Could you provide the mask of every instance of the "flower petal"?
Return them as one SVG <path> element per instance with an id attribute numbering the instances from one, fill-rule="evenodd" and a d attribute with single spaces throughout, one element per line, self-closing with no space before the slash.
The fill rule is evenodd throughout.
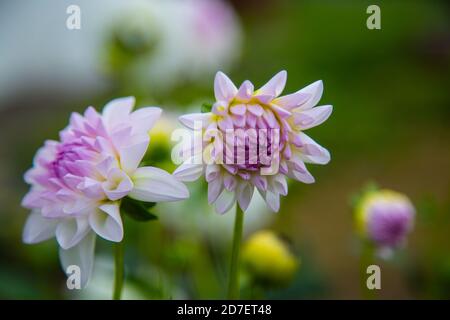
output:
<path id="1" fill-rule="evenodd" d="M 182 164 L 173 172 L 173 176 L 177 178 L 178 180 L 183 181 L 194 181 L 198 179 L 202 175 L 204 166 L 202 165 L 204 164 L 199 164 L 189 163 L 192 162 L 190 157 L 190 159 L 189 159 Z"/>
<path id="2" fill-rule="evenodd" d="M 236 176 L 231 175 L 227 173 L 225 173 L 224 176 L 224 187 L 229 191 L 234 191 L 237 185 L 237 181 L 235 177 Z"/>
<path id="3" fill-rule="evenodd" d="M 277 174 L 279 175 L 271 176 L 269 178 L 272 191 L 273 190 L 277 193 L 282 194 L 280 195 L 286 196 L 288 192 L 288 188 L 286 179 L 284 175 L 282 174 Z"/>
<path id="4" fill-rule="evenodd" d="M 321 106 L 312 108 L 304 111 L 298 112 L 294 112 L 294 124 L 298 126 L 302 130 L 306 130 L 313 127 L 317 126 L 321 124 L 328 119 L 332 112 L 333 107 L 330 105 Z"/>
<path id="5" fill-rule="evenodd" d="M 123 237 L 123 227 L 122 220 L 120 214 L 119 204 L 117 202 L 113 202 L 102 205 L 97 209 L 92 212 L 89 216 L 89 223 L 92 229 L 100 236 L 109 241 L 118 242 L 122 241 Z"/>
<path id="6" fill-rule="evenodd" d="M 210 182 L 220 177 L 220 166 L 215 164 L 211 164 L 206 166 L 205 175 L 205 180 L 208 182 Z"/>
<path id="7" fill-rule="evenodd" d="M 193 130 L 196 129 L 206 128 L 210 122 L 212 113 L 193 113 L 191 114 L 187 114 L 179 117 L 179 121 L 185 126 L 188 128 Z M 194 126 L 198 123 L 199 127 Z"/>
<path id="8" fill-rule="evenodd" d="M 78 266 L 80 269 L 80 274 L 81 278 L 80 280 L 81 288 L 86 287 L 92 274 L 94 262 L 95 242 L 96 236 L 94 232 L 89 232 L 77 245 L 67 250 L 60 248 L 59 253 L 60 261 L 63 268 L 64 272 L 67 272 L 69 266 Z"/>
<path id="9" fill-rule="evenodd" d="M 258 104 L 248 104 L 247 107 L 248 111 L 255 116 L 258 117 L 262 116 L 264 112 L 264 109 Z"/>
<path id="10" fill-rule="evenodd" d="M 265 195 L 265 199 L 266 203 L 270 209 L 274 212 L 278 212 L 280 207 L 280 199 L 279 194 L 271 191 L 267 191 Z"/>
<path id="11" fill-rule="evenodd" d="M 311 96 L 310 94 L 302 92 L 301 93 L 301 90 L 294 93 L 287 95 L 283 96 L 273 100 L 273 103 L 287 110 L 291 110 L 296 108 L 298 107 L 307 101 Z"/>
<path id="12" fill-rule="evenodd" d="M 223 72 L 219 71 L 217 73 L 215 77 L 214 86 L 215 97 L 217 101 L 229 101 L 234 98 L 238 91 L 236 87 L 233 83 Z"/>
<path id="13" fill-rule="evenodd" d="M 137 200 L 150 202 L 173 201 L 183 200 L 189 197 L 189 192 L 186 186 L 172 175 L 161 169 L 153 167 L 141 167 L 136 170 L 132 178 L 135 186 L 128 196 Z"/>
<path id="14" fill-rule="evenodd" d="M 236 197 L 235 192 L 232 192 L 225 189 L 223 189 L 222 192 L 216 200 L 215 203 L 215 208 L 217 213 L 222 214 L 226 213 L 227 212 L 232 208 L 236 201 Z"/>
<path id="15" fill-rule="evenodd" d="M 76 218 L 69 218 L 64 220 L 59 223 L 56 229 L 56 238 L 59 244 L 62 248 L 66 250 L 78 244 L 86 235 L 90 231 L 89 224 L 87 218 L 83 217 L 78 217 Z"/>
<path id="16" fill-rule="evenodd" d="M 118 168 L 112 168 L 108 173 L 107 180 L 102 183 L 102 187 L 104 192 L 109 199 L 114 201 L 120 199 L 124 197 L 131 191 L 133 187 L 133 183 L 127 174 L 123 171 Z"/>
<path id="17" fill-rule="evenodd" d="M 23 232 L 22 238 L 24 243 L 31 244 L 42 242 L 55 236 L 55 232 L 59 219 L 52 219 L 43 217 L 38 210 L 33 210 L 27 219 Z"/>
<path id="18" fill-rule="evenodd" d="M 223 184 L 223 180 L 222 176 L 218 176 L 217 178 L 211 181 L 209 181 L 208 186 L 208 203 L 211 204 L 215 202 L 220 194 L 224 188 Z"/>
<path id="19" fill-rule="evenodd" d="M 286 83 L 287 77 L 287 73 L 284 69 L 278 73 L 262 87 L 258 90 L 257 89 L 257 94 L 268 95 L 272 95 L 270 96 L 277 97 L 283 91 Z"/>
<path id="20" fill-rule="evenodd" d="M 115 99 L 106 104 L 104 108 L 102 113 L 105 123 L 106 127 L 110 130 L 116 126 L 117 124 L 122 122 L 128 118 L 130 113 L 134 106 L 135 102 L 135 98 L 131 96 L 127 97 Z"/>
<path id="21" fill-rule="evenodd" d="M 251 201 L 254 191 L 254 187 L 252 184 L 245 182 L 238 184 L 237 193 L 237 198 L 240 208 L 244 211 L 246 211 Z"/>
<path id="22" fill-rule="evenodd" d="M 300 108 L 303 110 L 311 109 L 312 108 L 320 101 L 323 91 L 323 82 L 320 80 L 315 82 L 300 90 L 299 93 L 307 94 L 310 97 L 305 102 L 301 104 Z"/>
<path id="23" fill-rule="evenodd" d="M 308 163 L 323 164 L 327 164 L 330 160 L 330 153 L 316 142 L 308 136 L 302 132 L 299 135 L 303 145 L 302 147 L 298 149 L 301 153 L 300 157 L 301 157 L 303 161 Z"/>
<path id="24" fill-rule="evenodd" d="M 119 153 L 121 166 L 124 171 L 129 174 L 132 174 L 136 169 L 140 163 L 146 152 L 149 144 L 150 138 L 146 133 L 145 135 L 138 135 L 133 137 L 133 141 L 127 146 L 120 148 Z"/>
<path id="25" fill-rule="evenodd" d="M 247 80 L 243 82 L 238 91 L 236 95 L 236 97 L 237 99 L 245 101 L 251 99 L 252 96 L 254 91 L 254 87 L 252 83 L 249 81 Z"/>
<path id="26" fill-rule="evenodd" d="M 307 169 L 303 161 L 299 157 L 295 157 L 289 162 L 288 167 L 289 167 L 288 176 L 291 178 L 307 184 L 310 184 L 315 182 L 314 178 Z"/>
<path id="27" fill-rule="evenodd" d="M 245 114 L 247 109 L 245 104 L 238 104 L 230 107 L 230 109 L 231 113 L 237 115 L 241 115 L 241 116 Z"/>
<path id="28" fill-rule="evenodd" d="M 145 108 L 141 108 L 131 113 L 130 118 L 132 125 L 132 134 L 143 133 L 147 133 L 155 125 L 156 121 L 160 118 L 162 111 L 159 107 L 146 107 Z"/>

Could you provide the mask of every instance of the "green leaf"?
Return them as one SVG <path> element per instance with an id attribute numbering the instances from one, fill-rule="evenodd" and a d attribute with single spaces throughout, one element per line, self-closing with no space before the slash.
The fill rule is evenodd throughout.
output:
<path id="1" fill-rule="evenodd" d="M 156 220 L 159 218 L 148 210 L 153 207 L 157 204 L 153 202 L 144 202 L 132 199 L 132 198 L 127 197 L 121 200 L 121 210 L 131 218 L 138 221 L 145 221 Z"/>
<path id="2" fill-rule="evenodd" d="M 212 104 L 210 103 L 203 103 L 201 107 L 201 111 L 202 113 L 206 113 L 211 112 L 212 106 Z"/>

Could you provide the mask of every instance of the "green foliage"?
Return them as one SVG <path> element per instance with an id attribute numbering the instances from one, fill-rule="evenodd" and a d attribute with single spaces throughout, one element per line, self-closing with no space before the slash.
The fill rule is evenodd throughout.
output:
<path id="1" fill-rule="evenodd" d="M 201 107 L 201 111 L 202 113 L 206 113 L 211 112 L 212 106 L 212 104 L 210 103 L 203 103 Z"/>
<path id="2" fill-rule="evenodd" d="M 137 221 L 143 221 L 143 222 L 152 220 L 156 220 L 159 218 L 148 210 L 152 208 L 157 204 L 153 202 L 146 202 L 138 201 L 128 197 L 125 197 L 121 202 L 121 210 L 131 218 Z"/>

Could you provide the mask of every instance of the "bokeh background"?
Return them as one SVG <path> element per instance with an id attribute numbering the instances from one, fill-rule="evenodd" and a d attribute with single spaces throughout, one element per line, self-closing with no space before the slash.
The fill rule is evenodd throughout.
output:
<path id="1" fill-rule="evenodd" d="M 299 266 L 289 280 L 278 283 L 255 283 L 248 271 L 242 269 L 242 295 L 247 298 L 334 299 L 361 298 L 359 272 L 359 241 L 355 235 L 351 199 L 369 182 L 407 194 L 417 208 L 416 225 L 407 245 L 388 261 L 377 261 L 382 270 L 382 288 L 376 297 L 390 299 L 450 299 L 450 7 L 447 1 L 323 1 L 251 0 L 247 1 L 179 0 L 11 1 L 0 2 L 0 299 L 69 299 L 110 298 L 113 273 L 111 244 L 98 238 L 94 277 L 87 289 L 73 292 L 66 289 L 64 272 L 60 268 L 55 240 L 32 246 L 21 243 L 21 232 L 28 212 L 19 205 L 28 187 L 23 181 L 23 173 L 31 166 L 33 155 L 45 139 L 56 139 L 73 111 L 82 111 L 91 104 L 99 110 L 113 97 L 136 95 L 138 106 L 157 105 L 165 109 L 163 119 L 152 133 L 153 139 L 145 161 L 173 171 L 175 167 L 170 161 L 170 131 L 178 126 L 176 117 L 185 111 L 199 110 L 202 103 L 212 101 L 214 73 L 223 69 L 237 84 L 248 78 L 258 87 L 283 68 L 289 72 L 286 92 L 292 92 L 319 79 L 323 79 L 325 89 L 321 104 L 333 104 L 334 112 L 326 123 L 308 132 L 332 153 L 332 161 L 326 166 L 308 166 L 317 179 L 314 185 L 292 183 L 278 214 L 268 213 L 259 199 L 255 198 L 246 216 L 245 241 L 259 230 L 272 230 L 295 257 Z M 125 298 L 149 299 L 206 298 L 225 298 L 233 214 L 219 216 L 207 205 L 204 182 L 188 184 L 193 195 L 189 201 L 156 206 L 157 221 L 141 223 L 125 218 L 126 275 Z M 380 5 L 382 30 L 366 29 L 367 7 L 371 4 Z M 81 10 L 81 30 L 66 29 L 67 6 L 77 4 Z"/>

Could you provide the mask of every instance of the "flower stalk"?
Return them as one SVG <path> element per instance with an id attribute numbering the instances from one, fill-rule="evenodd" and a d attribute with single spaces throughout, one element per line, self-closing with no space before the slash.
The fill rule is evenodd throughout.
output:
<path id="1" fill-rule="evenodd" d="M 113 300 L 120 300 L 123 286 L 124 276 L 124 254 L 123 241 L 114 244 L 115 267 L 114 289 L 113 290 Z"/>
<path id="2" fill-rule="evenodd" d="M 236 213 L 235 220 L 233 237 L 232 252 L 229 277 L 228 298 L 230 300 L 235 300 L 239 299 L 240 290 L 239 281 L 240 254 L 240 250 L 242 238 L 243 230 L 244 215 L 243 211 L 237 203 L 236 208 Z"/>

